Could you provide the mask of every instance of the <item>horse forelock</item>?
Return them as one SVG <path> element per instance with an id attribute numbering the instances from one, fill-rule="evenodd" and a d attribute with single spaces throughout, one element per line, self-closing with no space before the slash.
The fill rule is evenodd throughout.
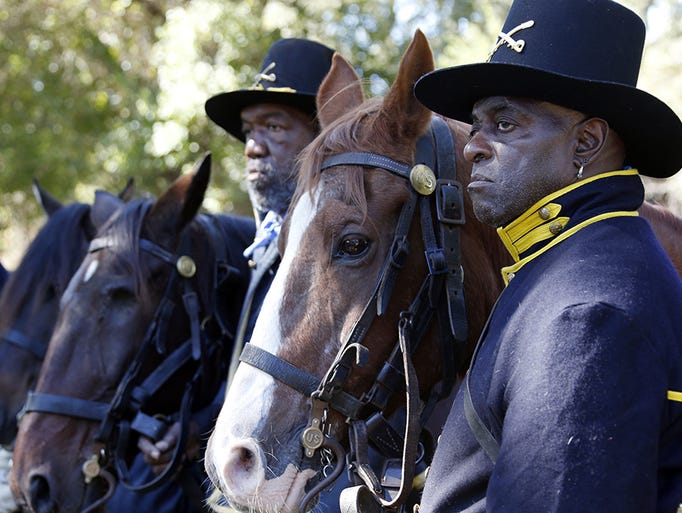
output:
<path id="1" fill-rule="evenodd" d="M 31 297 L 36 291 L 44 290 L 49 286 L 54 287 L 56 295 L 63 292 L 83 257 L 88 240 L 84 225 L 84 218 L 90 213 L 90 204 L 74 203 L 57 210 L 40 230 L 27 249 L 17 269 L 10 276 L 0 296 L 0 310 L 2 314 L 1 326 L 5 327 L 16 319 L 27 298 Z"/>
<path id="2" fill-rule="evenodd" d="M 145 216 L 154 200 L 143 198 L 137 198 L 128 203 L 108 220 L 99 235 L 106 238 L 109 242 L 109 247 L 106 251 L 115 251 L 117 256 L 114 265 L 122 267 L 113 269 L 128 273 L 134 277 L 135 293 L 140 299 L 143 308 L 148 307 L 151 299 L 150 280 L 148 279 L 149 269 L 143 262 L 139 246 L 143 222 Z"/>
<path id="3" fill-rule="evenodd" d="M 368 100 L 323 128 L 318 137 L 305 148 L 299 157 L 299 188 L 292 204 L 293 206 L 301 195 L 308 193 L 313 197 L 322 177 L 320 170 L 323 160 L 327 157 L 353 151 L 364 151 L 384 155 L 403 161 L 410 161 L 412 154 L 408 144 L 396 144 L 391 138 L 393 134 L 387 128 L 388 122 L 381 113 L 383 98 L 374 98 Z M 367 206 L 362 172 L 344 174 L 344 181 L 337 183 L 334 194 L 345 202 L 366 212 Z M 395 156 L 396 148 L 400 149 L 405 153 Z"/>

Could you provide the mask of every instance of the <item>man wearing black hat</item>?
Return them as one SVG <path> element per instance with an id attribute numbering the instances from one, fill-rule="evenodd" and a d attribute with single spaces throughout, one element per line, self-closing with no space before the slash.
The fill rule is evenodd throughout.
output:
<path id="1" fill-rule="evenodd" d="M 487 62 L 438 70 L 419 79 L 414 90 L 420 101 L 439 114 L 474 123 L 463 156 L 474 164 L 469 189 L 477 218 L 494 226 L 516 262 L 502 271 L 507 284 L 490 317 L 442 433 L 423 494 L 421 512 L 573 512 L 594 511 L 675 513 L 682 500 L 682 283 L 647 222 L 636 215 L 645 195 L 639 174 L 667 178 L 682 168 L 682 122 L 666 104 L 635 87 L 645 38 L 644 24 L 635 14 L 610 0 L 515 0 Z"/>
<path id="2" fill-rule="evenodd" d="M 262 303 L 279 264 L 279 256 L 276 242 L 282 218 L 287 210 L 296 186 L 295 161 L 298 154 L 318 133 L 315 101 L 318 88 L 330 68 L 333 50 L 319 43 L 310 40 L 293 38 L 276 41 L 269 49 L 251 87 L 219 94 L 208 99 L 204 106 L 209 118 L 239 140 L 245 143 L 246 171 L 246 183 L 255 218 L 259 225 L 254 242 L 244 253 L 252 269 L 250 283 L 241 313 L 230 364 L 230 377 L 236 368 L 244 341 L 249 338 Z M 178 429 L 170 429 L 167 436 L 155 444 L 143 438 L 139 447 L 146 455 L 146 460 L 160 472 L 167 463 L 176 442 Z M 222 403 L 222 396 L 214 402 L 218 408 Z"/>
<path id="3" fill-rule="evenodd" d="M 219 94 L 210 98 L 204 105 L 209 118 L 245 144 L 246 170 L 246 182 L 255 217 L 259 225 L 254 244 L 244 252 L 252 268 L 251 280 L 240 318 L 231 364 L 230 376 L 236 367 L 244 340 L 249 338 L 262 303 L 279 263 L 279 258 L 276 241 L 282 219 L 292 198 L 296 185 L 294 163 L 298 154 L 318 133 L 315 101 L 318 88 L 330 68 L 333 50 L 315 41 L 294 38 L 279 40 L 270 47 L 253 85 L 249 88 Z"/>

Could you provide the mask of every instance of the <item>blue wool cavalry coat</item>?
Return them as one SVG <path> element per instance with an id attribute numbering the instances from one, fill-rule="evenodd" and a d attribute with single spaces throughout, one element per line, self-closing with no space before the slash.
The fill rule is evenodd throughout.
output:
<path id="1" fill-rule="evenodd" d="M 500 444 L 495 465 L 478 443 L 466 419 L 463 404 L 465 385 L 460 390 L 441 436 L 423 494 L 420 513 L 481 512 L 539 513 L 552 512 L 677 512 L 682 496 L 682 283 L 645 219 L 632 216 L 643 200 L 643 188 L 635 170 L 607 173 L 575 184 L 539 202 L 524 215 L 498 232 L 518 263 L 502 271 L 509 281 L 489 319 L 468 374 L 472 403 L 478 416 Z"/>

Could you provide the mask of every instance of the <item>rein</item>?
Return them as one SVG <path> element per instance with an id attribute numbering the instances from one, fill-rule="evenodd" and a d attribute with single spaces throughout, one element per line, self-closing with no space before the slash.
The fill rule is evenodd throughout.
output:
<path id="1" fill-rule="evenodd" d="M 173 268 L 164 293 L 135 357 L 123 377 L 112 400 L 108 403 L 42 393 L 30 393 L 23 411 L 56 414 L 100 422 L 96 441 L 103 447 L 86 461 L 83 468 L 86 483 L 99 476 L 110 482 L 110 475 L 104 469 L 109 463 L 113 464 L 119 482 L 133 491 L 144 492 L 154 489 L 170 478 L 175 476 L 182 466 L 194 396 L 201 383 L 204 368 L 217 358 L 225 340 L 233 336 L 217 308 L 217 294 L 227 277 L 240 272 L 228 264 L 226 245 L 213 221 L 205 216 L 197 216 L 197 221 L 212 242 L 215 258 L 213 269 L 211 303 L 207 311 L 203 312 L 193 283 L 197 270 L 196 263 L 188 254 L 190 243 L 188 235 L 182 238 L 178 257 L 148 239 L 139 239 L 139 249 L 171 265 Z M 124 455 L 133 432 L 157 441 L 162 438 L 169 425 L 167 419 L 146 414 L 142 410 L 149 399 L 176 373 L 193 361 L 197 367 L 190 381 L 186 383 L 179 412 L 180 434 L 170 462 L 161 474 L 146 483 L 138 484 L 132 483 Z M 169 354 L 166 347 L 167 325 L 176 308 L 173 298 L 177 291 L 181 292 L 184 311 L 190 323 L 190 336 Z M 147 357 L 154 352 L 165 355 L 165 359 L 150 373 L 142 379 L 139 374 Z M 92 253 L 113 247 L 117 244 L 111 238 L 101 237 L 93 240 L 88 250 Z"/>
<path id="2" fill-rule="evenodd" d="M 388 255 L 369 301 L 325 376 L 320 380 L 257 346 L 246 344 L 240 360 L 265 372 L 312 399 L 310 423 L 301 436 L 306 457 L 311 458 L 318 449 L 323 450 L 330 445 L 326 429 L 327 410 L 332 409 L 346 416 L 350 429 L 350 467 L 364 484 L 344 491 L 341 497 L 343 511 L 356 511 L 368 489 L 377 502 L 386 509 L 394 509 L 405 503 L 412 489 L 416 462 L 419 458 L 421 429 L 437 401 L 448 395 L 454 386 L 455 376 L 451 370 L 455 368 L 467 338 L 467 330 L 459 229 L 464 222 L 464 208 L 461 184 L 457 183 L 454 144 L 450 130 L 442 119 L 434 116 L 430 131 L 417 142 L 416 165 L 412 166 L 375 153 L 351 152 L 329 157 L 323 161 L 321 171 L 336 166 L 356 165 L 384 169 L 411 182 L 410 197 L 402 208 Z M 375 318 L 385 313 L 399 272 L 406 264 L 408 249 L 408 234 L 416 210 L 419 210 L 428 274 L 409 308 L 400 315 L 397 344 L 368 392 L 358 399 L 342 389 L 354 366 L 366 364 L 369 351 L 362 343 Z M 438 318 L 443 369 L 439 389 L 423 410 L 412 356 L 435 314 Z M 399 471 L 398 484 L 386 490 L 368 463 L 368 441 Z M 383 414 L 390 398 L 403 387 L 406 395 L 406 422 L 404 435 L 397 433 Z M 299 507 L 299 513 L 305 513 L 308 504 L 318 492 L 337 478 L 327 477 L 305 496 Z M 431 210 L 434 196 L 437 218 L 437 234 Z M 368 418 L 360 418 L 369 410 L 375 412 Z M 339 460 L 344 457 L 337 450 L 333 452 Z"/>

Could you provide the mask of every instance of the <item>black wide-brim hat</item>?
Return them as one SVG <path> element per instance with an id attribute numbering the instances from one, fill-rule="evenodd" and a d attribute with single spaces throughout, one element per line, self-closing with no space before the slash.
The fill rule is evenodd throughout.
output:
<path id="1" fill-rule="evenodd" d="M 682 122 L 672 109 L 656 97 L 636 88 L 645 37 L 645 24 L 636 14 L 612 0 L 515 0 L 503 28 L 486 62 L 440 69 L 424 75 L 415 84 L 415 94 L 421 103 L 435 112 L 450 118 L 471 123 L 471 111 L 476 102 L 489 96 L 516 96 L 546 101 L 604 119 L 624 139 L 627 155 L 626 164 L 637 168 L 641 174 L 659 178 L 670 177 L 682 168 Z"/>
<path id="2" fill-rule="evenodd" d="M 316 111 L 315 99 L 319 86 L 331 67 L 331 61 L 334 51 L 320 43 L 305 39 L 291 38 L 277 41 L 269 49 L 265 57 L 260 71 L 256 78 L 254 85 L 249 88 L 219 94 L 208 99 L 205 104 L 205 109 L 209 118 L 239 140 L 246 141 L 242 132 L 240 112 L 243 108 L 258 103 L 275 103 L 296 107 L 313 116 Z"/>

